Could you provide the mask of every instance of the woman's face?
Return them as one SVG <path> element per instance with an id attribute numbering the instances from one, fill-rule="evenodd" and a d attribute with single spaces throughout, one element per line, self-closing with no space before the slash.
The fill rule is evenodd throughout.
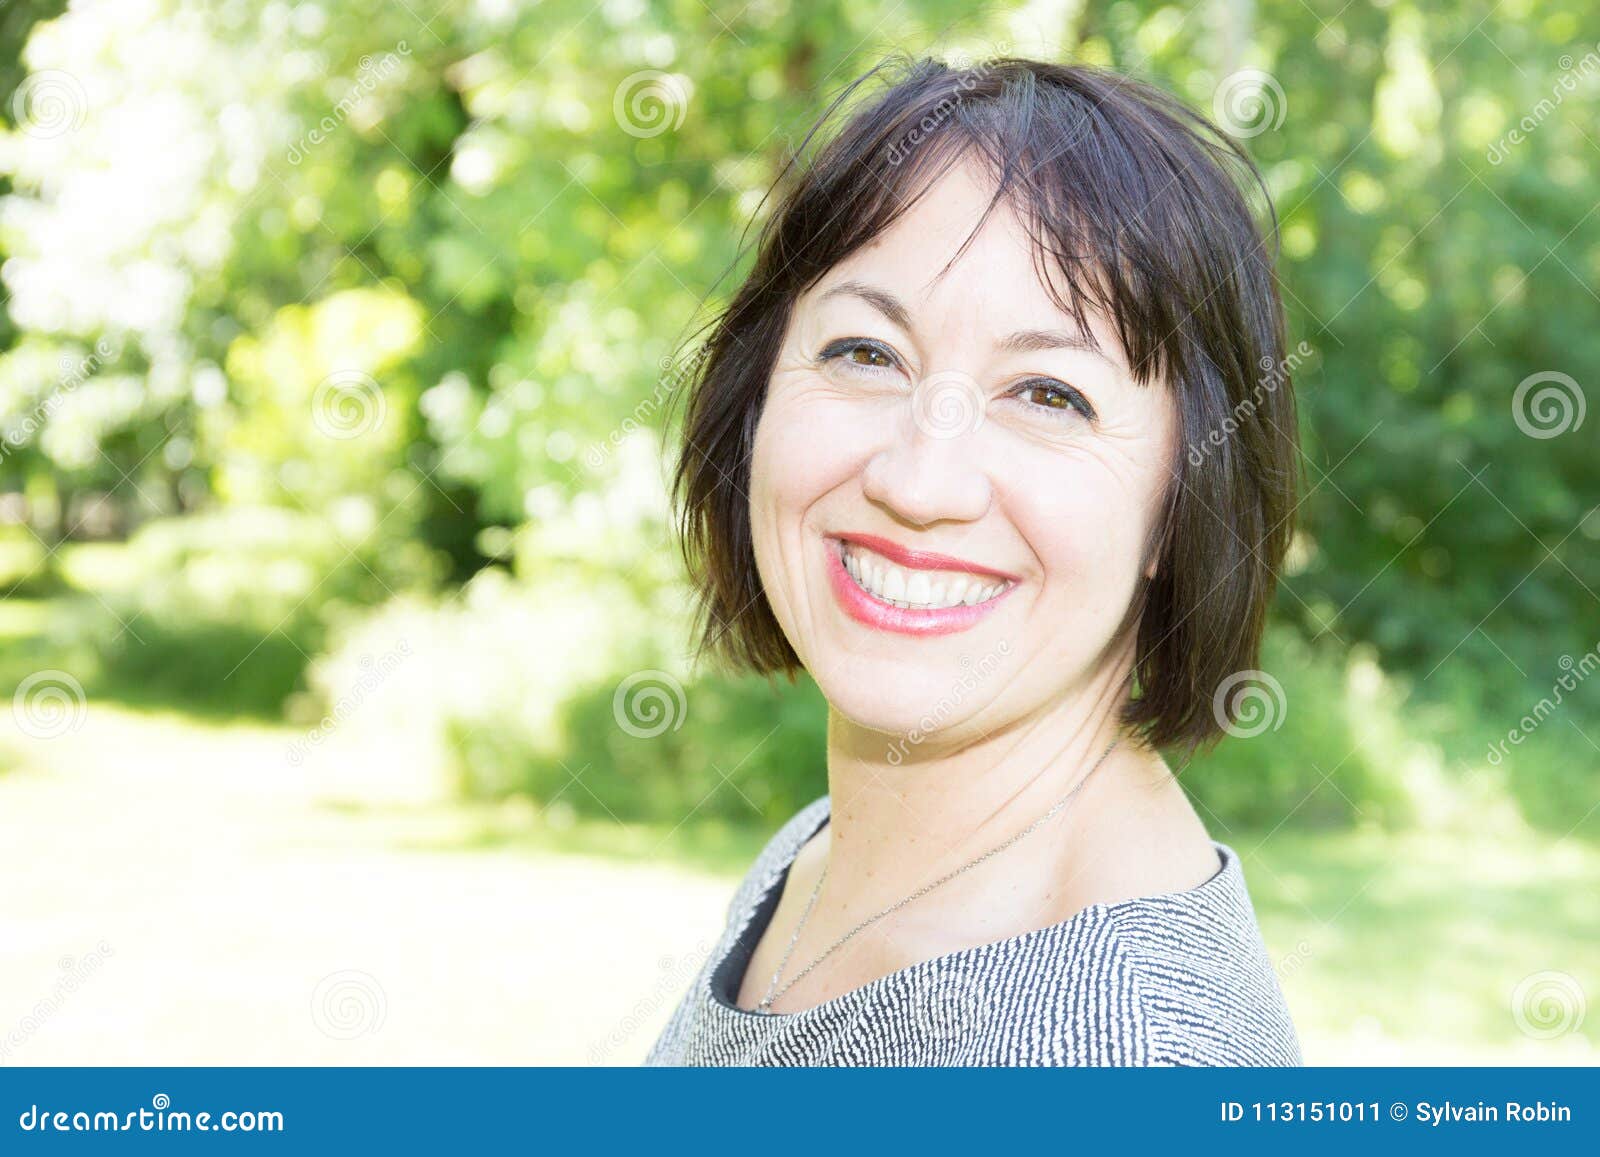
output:
<path id="1" fill-rule="evenodd" d="M 859 725 L 890 733 L 918 730 L 952 739 L 985 734 L 1040 712 L 1112 672 L 1105 653 L 1151 560 L 1143 556 L 1168 485 L 1177 418 L 1165 385 L 1136 386 L 1102 317 L 1093 319 L 1097 354 L 1040 285 L 1027 234 L 1008 208 L 998 207 L 959 260 L 939 276 L 987 206 L 994 185 L 974 166 L 956 166 L 888 231 L 835 267 L 796 302 L 755 438 L 750 498 L 755 557 L 765 590 L 790 643 L 835 710 Z"/>

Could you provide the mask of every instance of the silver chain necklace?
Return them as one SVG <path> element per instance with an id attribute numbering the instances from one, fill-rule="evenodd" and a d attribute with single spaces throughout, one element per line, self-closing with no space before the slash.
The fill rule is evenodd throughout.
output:
<path id="1" fill-rule="evenodd" d="M 1037 820 L 1000 844 L 863 921 L 833 943 L 781 988 L 774 991 L 816 902 L 827 871 L 825 864 L 764 997 L 757 1007 L 759 1012 L 769 1013 L 772 1002 L 812 971 L 822 961 L 868 926 L 921 897 L 1010 847 L 1042 826 L 1069 804 L 1120 741 L 1120 737 L 1111 743 L 1072 789 Z"/>

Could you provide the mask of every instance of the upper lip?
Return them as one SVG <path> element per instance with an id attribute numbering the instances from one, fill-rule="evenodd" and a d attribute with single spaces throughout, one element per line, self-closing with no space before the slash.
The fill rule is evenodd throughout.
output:
<path id="1" fill-rule="evenodd" d="M 915 569 L 965 572 L 985 575 L 1014 582 L 1020 581 L 1016 575 L 962 559 L 934 552 L 911 549 L 875 535 L 849 532 L 835 535 L 841 541 L 858 544 L 879 554 L 902 566 Z"/>

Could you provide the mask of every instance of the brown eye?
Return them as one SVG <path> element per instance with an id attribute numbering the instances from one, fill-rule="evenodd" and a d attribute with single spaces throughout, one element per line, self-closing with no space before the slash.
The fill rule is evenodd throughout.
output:
<path id="1" fill-rule="evenodd" d="M 1096 416 L 1094 411 L 1083 395 L 1071 387 L 1056 381 L 1042 380 L 1024 383 L 1015 391 L 1015 395 L 1034 405 L 1048 409 L 1073 412 L 1092 420 Z"/>
<path id="2" fill-rule="evenodd" d="M 874 377 L 886 370 L 899 370 L 900 364 L 894 353 L 880 343 L 868 339 L 846 338 L 831 343 L 824 349 L 818 359 L 819 363 L 831 363 L 847 368 L 851 371 L 871 371 Z"/>
<path id="3" fill-rule="evenodd" d="M 878 367 L 889 367 L 893 362 L 881 351 L 873 347 L 865 346 L 857 346 L 852 349 L 847 356 L 852 361 L 860 365 Z"/>

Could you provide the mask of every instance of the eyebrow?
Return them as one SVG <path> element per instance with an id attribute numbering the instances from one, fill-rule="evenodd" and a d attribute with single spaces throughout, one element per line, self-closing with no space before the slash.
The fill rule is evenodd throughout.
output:
<path id="1" fill-rule="evenodd" d="M 1063 330 L 1043 329 L 1027 329 L 1014 332 L 998 340 L 994 345 L 1003 352 L 1022 353 L 1064 349 L 1076 350 L 1097 356 L 1116 369 L 1116 365 L 1092 337 Z M 826 290 L 820 301 L 836 297 L 855 297 L 870 304 L 894 324 L 909 334 L 912 330 L 910 314 L 905 305 L 891 293 L 859 281 L 845 281 Z"/>
<path id="2" fill-rule="evenodd" d="M 823 294 L 821 300 L 844 296 L 852 296 L 866 301 L 901 329 L 910 332 L 912 328 L 909 312 L 901 301 L 892 294 L 861 282 L 845 281 L 836 285 Z"/>

